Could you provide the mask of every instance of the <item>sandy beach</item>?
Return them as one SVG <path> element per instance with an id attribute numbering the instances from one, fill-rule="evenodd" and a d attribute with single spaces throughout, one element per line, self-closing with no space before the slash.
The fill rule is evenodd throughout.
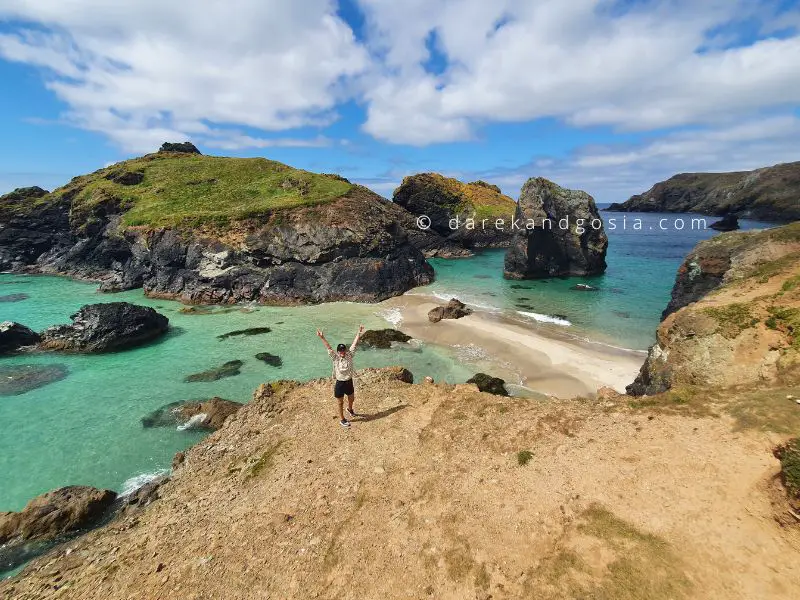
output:
<path id="1" fill-rule="evenodd" d="M 431 323 L 427 317 L 428 311 L 444 303 L 436 297 L 419 295 L 406 295 L 386 300 L 382 306 L 399 310 L 402 320 L 398 328 L 415 338 L 427 343 L 457 348 L 492 375 L 501 377 L 511 384 L 519 385 L 536 394 L 566 398 L 578 396 L 594 396 L 598 387 L 609 386 L 620 392 L 633 381 L 646 356 L 644 352 L 616 348 L 596 342 L 588 342 L 539 327 L 515 322 L 497 313 L 477 310 L 467 317 Z"/>

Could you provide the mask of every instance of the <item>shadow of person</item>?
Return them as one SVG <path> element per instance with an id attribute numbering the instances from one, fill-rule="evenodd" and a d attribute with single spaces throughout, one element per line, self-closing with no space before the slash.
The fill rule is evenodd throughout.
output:
<path id="1" fill-rule="evenodd" d="M 370 414 L 361 414 L 359 420 L 364 422 L 377 420 L 391 415 L 399 411 L 408 407 L 410 405 L 402 404 L 376 413 Z"/>

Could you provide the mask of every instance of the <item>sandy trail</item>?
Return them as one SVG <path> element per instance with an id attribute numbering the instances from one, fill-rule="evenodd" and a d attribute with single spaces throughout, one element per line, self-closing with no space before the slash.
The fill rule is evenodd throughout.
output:
<path id="1" fill-rule="evenodd" d="M 425 296 L 405 295 L 385 301 L 382 306 L 399 309 L 402 315 L 401 331 L 429 343 L 447 346 L 476 346 L 492 359 L 484 361 L 491 374 L 524 386 L 538 393 L 566 398 L 581 396 L 593 397 L 599 387 L 608 386 L 624 393 L 625 387 L 634 380 L 646 356 L 644 352 L 620 349 L 598 343 L 584 342 L 577 339 L 514 322 L 499 315 L 479 310 L 464 318 L 430 323 L 427 316 L 429 310 L 442 304 L 441 300 Z"/>

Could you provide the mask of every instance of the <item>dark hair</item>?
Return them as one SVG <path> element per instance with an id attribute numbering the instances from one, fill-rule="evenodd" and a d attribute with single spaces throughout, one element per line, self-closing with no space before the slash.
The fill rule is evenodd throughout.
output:
<path id="1" fill-rule="evenodd" d="M 346 345 L 342 343 L 339 343 L 337 347 L 337 352 L 342 352 L 347 350 Z"/>

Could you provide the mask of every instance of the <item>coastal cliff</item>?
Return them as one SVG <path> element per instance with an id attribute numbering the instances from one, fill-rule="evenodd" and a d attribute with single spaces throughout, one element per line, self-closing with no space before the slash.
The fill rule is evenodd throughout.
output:
<path id="1" fill-rule="evenodd" d="M 626 389 L 633 395 L 656 394 L 678 386 L 725 387 L 740 385 L 762 386 L 795 384 L 800 382 L 800 222 L 782 227 L 758 232 L 725 233 L 702 242 L 688 255 L 678 271 L 671 299 L 657 331 L 657 342 L 652 346 L 637 379 Z"/>
<path id="2" fill-rule="evenodd" d="M 622 203 L 615 203 L 605 210 L 625 212 L 694 212 L 712 215 L 734 215 L 738 217 L 780 222 L 800 221 L 800 162 L 791 162 L 751 171 L 723 173 L 682 173 L 656 184 L 648 191 L 634 196 Z"/>
<path id="3" fill-rule="evenodd" d="M 508 224 L 516 208 L 515 200 L 501 193 L 500 187 L 481 181 L 467 183 L 435 173 L 422 173 L 404 178 L 400 186 L 394 191 L 393 202 L 416 216 L 424 216 L 430 219 L 430 228 L 426 231 L 436 237 L 420 238 L 415 242 L 421 250 L 430 254 L 445 257 L 454 254 L 452 247 L 465 249 L 507 247 L 511 240 L 511 232 L 506 228 L 495 228 L 495 220 L 501 218 Z M 467 219 L 474 219 L 474 227 L 467 227 Z"/>
<path id="4" fill-rule="evenodd" d="M 25 188 L 0 197 L 0 270 L 57 274 L 98 281 L 103 292 L 143 287 L 147 296 L 177 299 L 189 303 L 229 303 L 245 301 L 279 304 L 343 300 L 378 301 L 431 281 L 434 273 L 418 249 L 408 241 L 409 214 L 366 188 L 351 184 L 341 177 L 309 173 L 269 160 L 203 156 L 187 147 L 164 145 L 169 149 L 126 161 L 74 179 L 65 186 L 49 193 L 39 188 Z"/>

